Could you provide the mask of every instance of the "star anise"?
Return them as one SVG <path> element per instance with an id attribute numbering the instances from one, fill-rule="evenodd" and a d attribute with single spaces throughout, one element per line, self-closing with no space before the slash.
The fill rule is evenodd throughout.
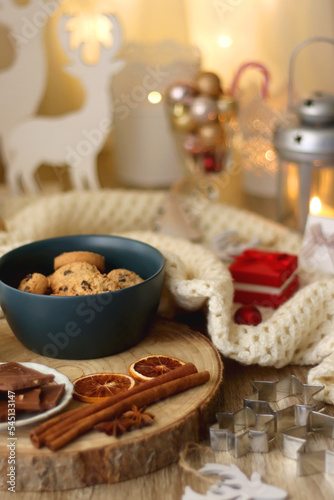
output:
<path id="1" fill-rule="evenodd" d="M 130 431 L 133 425 L 133 420 L 121 417 L 108 422 L 104 422 L 97 424 L 94 428 L 109 435 L 116 437 L 120 436 L 129 431 Z"/>
<path id="2" fill-rule="evenodd" d="M 136 406 L 132 406 L 132 409 L 123 413 L 122 417 L 126 419 L 132 420 L 134 429 L 135 428 L 141 428 L 143 427 L 152 425 L 154 421 L 154 415 L 150 413 L 145 411 L 147 407 L 140 408 L 139 410 Z"/>
<path id="3" fill-rule="evenodd" d="M 132 406 L 132 409 L 123 413 L 121 416 L 111 421 L 102 422 L 94 426 L 95 429 L 99 431 L 104 432 L 108 435 L 111 435 L 115 437 L 119 437 L 125 433 L 135 429 L 143 428 L 143 427 L 152 425 L 154 421 L 154 415 L 148 412 L 145 412 L 146 407 L 139 409 L 135 406 Z"/>

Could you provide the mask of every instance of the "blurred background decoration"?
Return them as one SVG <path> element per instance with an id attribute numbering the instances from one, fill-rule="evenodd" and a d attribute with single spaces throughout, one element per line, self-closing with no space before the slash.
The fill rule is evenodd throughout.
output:
<path id="1" fill-rule="evenodd" d="M 277 191 L 278 163 L 277 154 L 273 146 L 273 135 L 276 125 L 283 120 L 283 112 L 285 105 L 285 95 L 270 97 L 270 85 L 271 77 L 269 71 L 260 61 L 248 61 L 240 65 L 235 74 L 231 86 L 231 92 L 238 104 L 237 125 L 233 140 L 233 144 L 236 160 L 240 165 L 242 174 L 242 185 L 245 192 L 251 195 L 262 197 L 275 198 Z M 258 81 L 256 86 L 256 77 L 246 90 L 239 90 L 242 79 L 249 70 L 257 71 L 258 75 Z"/>
<path id="2" fill-rule="evenodd" d="M 182 159 L 179 155 L 175 142 L 170 130 L 168 119 L 165 112 L 164 97 L 165 90 L 175 78 L 191 79 L 199 71 L 201 62 L 200 52 L 196 47 L 173 40 L 156 40 L 156 43 L 130 43 L 125 46 L 120 55 L 126 62 L 126 68 L 113 78 L 112 91 L 114 106 L 115 175 L 118 182 L 129 187 L 154 188 L 166 188 L 179 179 L 183 168 Z"/>
<path id="3" fill-rule="evenodd" d="M 167 188 L 177 181 L 182 174 L 182 162 L 170 129 L 164 106 L 164 91 L 176 79 L 192 79 L 201 68 L 201 53 L 196 44 L 189 43 L 185 3 L 178 0 L 151 2 L 150 1 L 128 2 L 129 11 L 124 19 L 124 25 L 128 27 L 129 38 L 120 56 L 127 62 L 125 69 L 117 75 L 113 83 L 113 91 L 115 107 L 114 152 L 115 178 L 117 182 L 129 187 L 152 188 Z"/>
<path id="4" fill-rule="evenodd" d="M 62 176 L 61 167 L 67 168 L 72 188 L 78 189 L 87 188 L 96 189 L 100 187 L 96 157 L 104 145 L 112 124 L 112 106 L 110 96 L 110 78 L 123 67 L 124 61 L 113 61 L 122 44 L 122 30 L 116 15 L 108 14 L 101 10 L 105 2 L 95 3 L 91 1 L 80 8 L 80 3 L 76 1 L 62 3 L 45 0 L 31 0 L 27 2 L 10 0 L 0 2 L 0 18 L 8 29 L 7 35 L 13 46 L 13 62 L 0 73 L 2 88 L 3 110 L 1 122 L 1 151 L 5 172 L 5 180 L 12 193 L 39 193 L 38 170 L 41 165 L 53 166 L 59 181 Z M 50 61 L 46 54 L 44 35 L 50 19 L 55 22 L 53 36 L 63 56 L 59 66 L 76 81 L 82 92 L 82 99 L 76 108 L 57 113 L 38 113 L 38 107 L 42 101 L 46 85 L 46 68 Z"/>
<path id="5" fill-rule="evenodd" d="M 229 89 L 223 87 L 220 77 L 213 71 L 201 71 L 192 79 L 178 79 L 165 89 L 164 96 L 165 109 L 170 125 L 170 130 L 174 138 L 182 165 L 182 176 L 171 188 L 167 199 L 156 222 L 156 229 L 175 236 L 187 235 L 189 239 L 198 240 L 201 236 L 197 226 L 197 217 L 206 204 L 219 200 L 222 194 L 222 175 L 229 175 L 233 166 L 233 153 L 232 149 L 233 137 L 236 127 L 236 103 L 233 97 L 229 93 Z"/>
<path id="6" fill-rule="evenodd" d="M 49 0 L 49 9 L 55 9 L 48 17 L 42 1 L 40 12 L 24 28 L 33 41 L 39 24 L 42 30 L 47 63 L 44 86 L 35 109 L 36 115 L 57 116 L 80 109 L 84 101 L 85 91 L 79 80 L 66 73 L 63 68 L 68 61 L 57 38 L 57 27 L 61 13 L 66 12 L 75 18 L 73 27 L 80 32 L 73 43 L 78 45 L 83 41 L 84 53 L 88 63 L 96 58 L 98 42 L 110 44 L 111 40 L 105 32 L 105 22 L 100 18 L 101 13 L 113 13 L 119 17 L 123 30 L 124 41 L 123 48 L 129 64 L 117 76 L 120 88 L 115 76 L 111 84 L 111 99 L 114 91 L 120 99 L 121 86 L 133 90 L 136 86 L 130 66 L 135 67 L 136 52 L 131 49 L 136 46 L 139 64 L 148 66 L 149 73 L 159 64 L 157 48 L 153 60 L 150 50 L 168 42 L 168 48 L 160 51 L 166 61 L 166 53 L 170 54 L 166 80 L 156 89 L 147 89 L 147 95 L 137 93 L 141 101 L 134 110 L 129 103 L 127 117 L 119 111 L 114 118 L 121 124 L 112 130 L 98 156 L 98 171 L 101 187 L 112 187 L 123 183 L 144 187 L 172 186 L 183 173 L 185 166 L 176 151 L 171 131 L 163 121 L 162 115 L 163 101 L 155 104 L 147 102 L 148 93 L 155 91 L 162 95 L 163 87 L 185 76 L 192 79 L 201 71 L 216 73 L 223 89 L 229 88 L 239 68 L 248 61 L 260 61 L 269 73 L 269 94 L 263 100 L 259 93 L 259 75 L 257 71 L 246 71 L 239 80 L 238 93 L 234 96 L 238 102 L 240 115 L 240 131 L 243 122 L 249 134 L 249 146 L 254 139 L 257 148 L 270 151 L 271 127 L 267 127 L 272 112 L 276 117 L 276 110 L 283 114 L 287 95 L 289 58 L 292 50 L 300 41 L 316 36 L 334 37 L 334 6 L 331 0 L 186 0 L 160 0 L 153 2 L 146 0 Z M 241 158 L 236 147 L 236 160 L 240 162 L 240 176 L 230 176 L 230 182 L 239 182 L 245 196 L 254 198 L 254 208 L 258 197 L 273 200 L 276 196 L 274 186 L 277 181 L 277 158 L 270 153 L 262 167 L 258 152 L 254 158 Z M 322 82 L 322 91 L 331 93 L 334 86 L 334 75 L 328 63 L 332 56 L 332 47 L 325 47 L 320 56 L 317 47 L 312 47 L 301 54 L 295 72 L 300 98 L 308 94 Z M 5 23 L 0 21 L 0 74 L 12 65 L 16 57 L 16 47 Z M 61 189 L 70 189 L 67 172 L 61 168 L 55 170 L 43 164 L 38 173 L 41 184 L 49 182 Z M 120 165 L 125 140 L 132 156 L 137 158 L 127 173 Z M 155 127 L 151 124 L 165 134 L 159 145 L 152 131 Z M 32 0 L 5 0 L 27 6 Z M 95 38 L 87 42 L 87 32 L 95 31 Z M 0 167 L 0 181 L 4 182 L 4 169 Z M 139 118 L 143 127 L 133 126 Z M 159 158 L 156 152 L 160 149 L 165 152 Z M 257 111 L 259 116 L 254 120 L 249 120 Z M 176 61 L 182 61 L 182 72 L 178 66 Z M 152 94 L 151 99 L 159 99 L 158 94 Z M 122 139 L 116 135 L 119 129 Z M 175 50 L 179 57 L 175 59 Z M 187 48 L 179 51 L 178 47 Z"/>
<path id="7" fill-rule="evenodd" d="M 38 194 L 41 189 L 35 175 L 43 162 L 55 169 L 64 166 L 67 170 L 73 189 L 100 189 L 100 184 L 96 159 L 108 136 L 113 122 L 113 109 L 110 93 L 110 82 L 113 76 L 123 68 L 125 62 L 116 58 L 122 43 L 122 31 L 117 16 L 100 14 L 93 19 L 93 24 L 88 23 L 90 30 L 82 30 L 82 26 L 86 27 L 85 23 L 81 23 L 81 16 L 69 16 L 62 14 L 59 21 L 58 38 L 69 61 L 63 69 L 78 79 L 84 89 L 85 95 L 82 106 L 77 110 L 56 116 L 39 116 L 32 114 L 19 117 L 2 135 L 2 142 L 6 175 L 5 179 L 12 193 L 18 194 L 21 192 Z M 22 15 L 21 8 L 10 6 L 7 13 L 14 19 Z M 47 5 L 34 0 L 32 5 L 39 7 Z M 25 97 L 27 101 L 31 100 L 31 95 L 26 88 Z M 16 82 L 16 75 L 10 75 L 13 88 Z M 101 22 L 101 33 L 94 28 Z M 21 80 L 25 80 L 25 74 L 22 70 Z M 34 50 L 31 57 L 37 59 Z M 11 98 L 15 103 L 15 95 Z"/>

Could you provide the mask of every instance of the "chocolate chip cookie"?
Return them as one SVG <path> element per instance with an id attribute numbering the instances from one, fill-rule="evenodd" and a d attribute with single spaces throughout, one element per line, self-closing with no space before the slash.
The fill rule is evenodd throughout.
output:
<path id="1" fill-rule="evenodd" d="M 35 294 L 46 294 L 49 288 L 48 278 L 42 274 L 38 273 L 27 274 L 24 279 L 22 279 L 18 287 L 19 290 Z"/>
<path id="2" fill-rule="evenodd" d="M 101 273 L 96 266 L 85 262 L 75 262 L 59 267 L 50 277 L 50 284 L 52 292 L 52 295 L 60 295 L 65 296 L 88 295 L 112 291 L 116 289 L 113 283 L 106 275 Z"/>
<path id="3" fill-rule="evenodd" d="M 107 274 L 108 278 L 113 282 L 116 289 L 121 289 L 129 287 L 137 284 L 143 281 L 143 280 L 139 275 L 132 271 L 126 269 L 118 268 L 119 269 L 114 269 Z"/>

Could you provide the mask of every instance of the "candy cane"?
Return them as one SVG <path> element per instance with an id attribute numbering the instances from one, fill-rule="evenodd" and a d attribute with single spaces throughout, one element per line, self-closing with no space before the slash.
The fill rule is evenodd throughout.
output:
<path id="1" fill-rule="evenodd" d="M 232 82 L 230 92 L 232 96 L 235 95 L 237 88 L 238 88 L 240 79 L 245 70 L 250 69 L 256 69 L 260 71 L 263 77 L 260 94 L 261 99 L 265 99 L 268 97 L 269 77 L 269 73 L 266 67 L 260 63 L 254 61 L 250 61 L 241 65 L 238 69 L 236 73 Z"/>

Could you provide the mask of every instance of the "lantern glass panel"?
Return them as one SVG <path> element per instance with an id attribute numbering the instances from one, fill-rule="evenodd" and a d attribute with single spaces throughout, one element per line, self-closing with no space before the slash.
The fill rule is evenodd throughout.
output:
<path id="1" fill-rule="evenodd" d="M 334 170 L 333 166 L 325 166 L 307 163 L 295 163 L 282 161 L 279 169 L 278 196 L 278 220 L 285 225 L 295 230 L 303 232 L 305 227 L 307 217 L 310 210 L 311 201 L 317 198 L 317 203 L 314 203 L 312 212 L 320 216 L 330 217 L 334 217 Z"/>

